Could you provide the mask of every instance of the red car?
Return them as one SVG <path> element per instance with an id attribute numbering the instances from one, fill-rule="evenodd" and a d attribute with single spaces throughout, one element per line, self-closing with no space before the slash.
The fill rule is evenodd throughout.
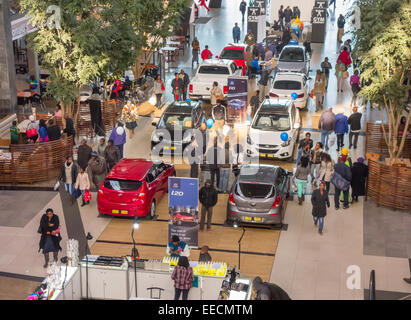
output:
<path id="1" fill-rule="evenodd" d="M 234 61 L 237 67 L 242 67 L 244 76 L 246 74 L 246 70 L 245 55 L 247 45 L 245 44 L 231 44 L 222 49 L 221 55 L 216 58 L 222 59 L 226 59 Z"/>
<path id="2" fill-rule="evenodd" d="M 142 159 L 122 159 L 110 172 L 106 177 L 99 189 L 97 198 L 98 210 L 101 215 L 128 216 L 144 217 L 149 215 L 152 219 L 155 216 L 156 206 L 164 194 L 168 193 L 168 177 L 175 176 L 175 169 L 173 164 L 168 164 L 161 161 L 154 161 Z"/>

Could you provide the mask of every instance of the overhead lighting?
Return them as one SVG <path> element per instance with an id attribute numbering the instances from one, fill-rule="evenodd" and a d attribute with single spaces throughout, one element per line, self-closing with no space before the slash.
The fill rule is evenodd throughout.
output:
<path id="1" fill-rule="evenodd" d="M 133 227 L 134 230 L 139 229 L 139 222 L 136 218 L 136 220 L 134 220 Z"/>

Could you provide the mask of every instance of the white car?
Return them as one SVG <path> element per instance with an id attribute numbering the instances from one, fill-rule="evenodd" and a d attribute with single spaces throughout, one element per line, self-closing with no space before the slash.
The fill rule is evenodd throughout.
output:
<path id="1" fill-rule="evenodd" d="M 247 156 L 250 158 L 281 159 L 287 159 L 292 157 L 295 144 L 298 138 L 301 121 L 299 111 L 291 100 L 287 100 L 271 99 L 267 99 L 262 102 L 253 119 L 247 137 Z M 284 142 L 280 136 L 285 133 L 288 139 Z"/>
<path id="2" fill-rule="evenodd" d="M 305 74 L 292 72 L 277 72 L 272 83 L 273 83 L 269 93 L 270 98 L 288 99 L 292 99 L 291 95 L 295 92 L 297 94 L 297 98 L 294 102 L 295 106 L 300 109 L 306 108 L 308 99 L 308 96 L 310 92 L 310 79 Z"/>
<path id="3" fill-rule="evenodd" d="M 234 61 L 225 59 L 208 59 L 201 63 L 198 68 L 195 75 L 192 79 L 189 85 L 189 98 L 192 100 L 204 99 L 209 100 L 211 97 L 211 90 L 214 81 L 217 81 L 219 86 L 225 98 L 227 96 L 228 88 L 227 83 L 230 76 L 242 76 L 242 69 L 237 67 Z"/>

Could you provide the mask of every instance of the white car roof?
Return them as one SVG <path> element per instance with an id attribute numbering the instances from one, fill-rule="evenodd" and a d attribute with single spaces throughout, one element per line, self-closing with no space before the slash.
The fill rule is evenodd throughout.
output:
<path id="1" fill-rule="evenodd" d="M 210 65 L 229 66 L 229 65 L 234 62 L 232 60 L 224 59 L 206 59 L 202 64 L 201 62 L 200 66 L 206 65 Z"/>

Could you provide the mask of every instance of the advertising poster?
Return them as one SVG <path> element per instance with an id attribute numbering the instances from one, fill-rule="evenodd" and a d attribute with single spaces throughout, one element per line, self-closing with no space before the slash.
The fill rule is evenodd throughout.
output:
<path id="1" fill-rule="evenodd" d="M 194 178 L 189 178 L 169 177 L 168 184 L 169 182 L 169 225 L 168 238 L 170 239 L 173 235 L 177 235 L 180 239 L 182 241 L 186 242 L 189 247 L 198 247 L 198 193 L 199 195 L 198 186 L 198 179 Z"/>
<path id="2" fill-rule="evenodd" d="M 248 87 L 247 89 L 248 81 L 248 77 L 229 77 L 228 80 L 227 106 L 227 122 L 230 124 L 243 123 L 247 121 L 248 92 Z"/>
<path id="3" fill-rule="evenodd" d="M 260 13 L 260 8 L 256 7 L 248 7 L 247 24 L 247 33 L 250 29 L 257 41 L 258 35 L 258 18 L 261 14 Z"/>

